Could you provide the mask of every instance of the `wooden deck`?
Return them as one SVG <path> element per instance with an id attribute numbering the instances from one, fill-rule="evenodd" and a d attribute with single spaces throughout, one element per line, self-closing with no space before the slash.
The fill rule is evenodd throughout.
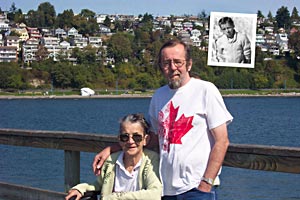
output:
<path id="1" fill-rule="evenodd" d="M 20 130 L 16 129 L 0 129 L 0 144 L 16 146 L 43 148 L 64 150 L 65 156 L 64 166 L 65 172 L 65 191 L 68 191 L 70 187 L 78 183 L 80 179 L 80 152 L 98 152 L 107 146 L 117 142 L 117 138 L 111 135 L 97 134 L 82 133 L 59 131 Z M 231 167 L 279 172 L 292 173 L 300 174 L 300 148 L 258 145 L 230 144 L 223 165 Z M 31 199 L 29 200 L 41 199 L 45 200 L 50 199 L 64 199 L 65 193 L 62 193 L 23 186 L 0 182 L 0 199 Z"/>

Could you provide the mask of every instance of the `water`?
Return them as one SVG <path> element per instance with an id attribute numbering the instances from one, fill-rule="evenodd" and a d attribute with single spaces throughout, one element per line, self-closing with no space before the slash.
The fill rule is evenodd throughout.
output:
<path id="1" fill-rule="evenodd" d="M 139 112 L 146 114 L 150 100 L 148 97 L 144 99 L 38 99 L 16 100 L 0 100 L 0 128 L 70 131 L 86 133 L 93 133 L 116 134 L 118 130 L 118 120 L 126 114 Z M 300 97 L 257 97 L 245 98 L 231 97 L 225 99 L 225 103 L 234 117 L 234 121 L 228 128 L 231 143 L 248 144 L 255 144 L 300 147 Z M 64 156 L 63 151 L 34 148 L 0 145 L 1 160 L 0 165 L 0 181 L 59 191 L 64 191 Z M 246 199 L 270 200 L 291 200 L 300 199 L 300 174 L 295 174 L 268 172 L 224 167 L 221 177 L 222 183 L 219 189 L 219 200 Z M 93 182 L 95 178 L 92 172 L 91 165 L 95 153 L 81 153 L 81 181 Z"/>

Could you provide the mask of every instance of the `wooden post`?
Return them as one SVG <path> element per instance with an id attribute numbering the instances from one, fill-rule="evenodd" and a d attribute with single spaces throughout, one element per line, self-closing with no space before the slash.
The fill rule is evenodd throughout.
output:
<path id="1" fill-rule="evenodd" d="M 74 186 L 80 182 L 80 152 L 78 151 L 72 151 L 66 150 L 64 151 L 65 161 L 65 173 L 64 171 L 65 177 L 65 191 L 68 192 L 70 188 Z"/>

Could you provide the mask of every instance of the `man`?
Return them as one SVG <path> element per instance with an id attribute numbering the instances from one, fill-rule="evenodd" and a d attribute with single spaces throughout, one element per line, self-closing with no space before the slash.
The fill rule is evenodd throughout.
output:
<path id="1" fill-rule="evenodd" d="M 160 174 L 163 185 L 163 199 L 167 200 L 178 199 L 217 199 L 214 187 L 220 183 L 218 177 L 229 143 L 227 132 L 227 123 L 232 122 L 232 117 L 226 108 L 221 95 L 218 90 L 212 83 L 190 77 L 189 73 L 192 67 L 192 62 L 189 47 L 181 41 L 171 40 L 163 45 L 160 51 L 158 61 L 161 72 L 168 81 L 168 85 L 162 87 L 157 90 L 153 96 L 150 104 L 149 115 L 152 127 L 158 140 L 152 140 L 152 145 L 159 144 L 160 152 Z M 106 158 L 112 149 L 107 148 L 95 157 L 93 168 L 97 175 L 97 162 L 103 162 L 102 158 Z"/>
<path id="2" fill-rule="evenodd" d="M 219 26 L 223 35 L 217 39 L 215 43 L 216 49 L 216 60 L 219 62 L 242 63 L 251 63 L 251 44 L 248 38 L 245 34 L 240 33 L 235 30 L 235 28 L 233 20 L 229 17 L 224 17 L 219 20 Z"/>

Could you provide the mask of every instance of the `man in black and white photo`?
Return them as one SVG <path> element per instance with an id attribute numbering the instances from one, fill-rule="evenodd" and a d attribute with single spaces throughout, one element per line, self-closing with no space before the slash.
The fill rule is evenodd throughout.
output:
<path id="1" fill-rule="evenodd" d="M 222 33 L 223 33 L 220 37 L 215 40 L 215 56 L 216 56 L 215 60 L 218 62 L 241 63 L 251 63 L 251 45 L 250 41 L 247 36 L 243 33 L 236 31 L 234 23 L 231 17 L 223 17 L 219 20 L 218 24 Z"/>

